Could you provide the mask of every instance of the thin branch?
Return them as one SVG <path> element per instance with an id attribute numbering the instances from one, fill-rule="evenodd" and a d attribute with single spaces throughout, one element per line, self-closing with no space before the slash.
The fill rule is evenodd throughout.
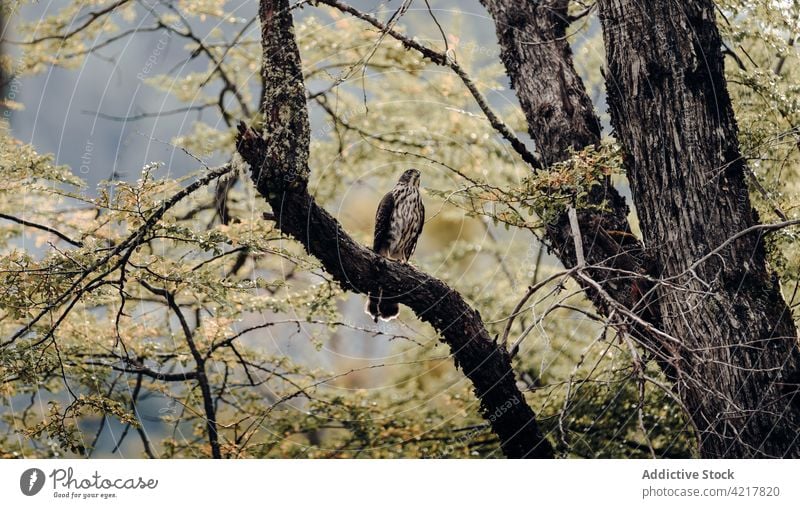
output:
<path id="1" fill-rule="evenodd" d="M 717 247 L 693 263 L 685 270 L 677 276 L 671 277 L 667 280 L 673 279 L 682 275 L 693 272 L 697 267 L 726 248 L 737 240 L 754 232 L 768 232 L 775 231 L 800 224 L 800 219 L 794 219 L 771 224 L 757 224 L 747 228 L 729 237 Z"/>
<path id="2" fill-rule="evenodd" d="M 195 369 L 197 380 L 201 390 L 210 444 L 213 458 L 218 459 L 222 458 L 220 449 L 216 418 L 216 411 L 213 402 L 210 386 L 205 369 L 205 359 L 195 344 L 193 333 L 180 307 L 177 303 L 173 292 L 150 285 L 147 281 L 139 280 L 140 284 L 153 293 L 160 296 L 164 297 L 173 313 L 177 316 L 188 346 L 195 363 Z"/>
<path id="3" fill-rule="evenodd" d="M 95 284 L 114 271 L 127 261 L 127 256 L 123 256 L 86 285 L 81 287 L 82 282 L 91 275 L 105 266 L 115 257 L 127 251 L 131 252 L 146 241 L 146 235 L 170 209 L 183 199 L 216 179 L 233 171 L 233 165 L 227 164 L 216 168 L 212 169 L 204 176 L 175 194 L 155 209 L 140 227 L 103 257 L 84 269 L 80 276 L 63 292 L 19 330 L 7 340 L 0 344 L 0 348 L 8 346 L 27 333 L 45 316 L 49 314 L 65 301 L 73 297 L 72 301 L 56 322 L 37 343 L 38 344 L 48 339 L 81 297 L 85 293 Z"/>
<path id="4" fill-rule="evenodd" d="M 131 0 L 118 0 L 118 1 L 100 10 L 88 13 L 88 18 L 86 22 L 73 30 L 64 34 L 51 35 L 45 36 L 28 41 L 16 42 L 18 41 L 4 41 L 13 44 L 23 44 L 30 45 L 37 44 L 44 41 L 51 40 L 59 40 L 66 41 L 87 28 L 98 19 L 118 8 Z"/>
<path id="5" fill-rule="evenodd" d="M 526 163 L 536 169 L 543 169 L 541 162 L 512 131 L 510 127 L 506 124 L 492 111 L 486 99 L 464 69 L 452 58 L 447 54 L 431 49 L 385 25 L 372 16 L 337 0 L 318 0 L 318 3 L 325 4 L 363 20 L 402 43 L 406 48 L 415 50 L 423 56 L 438 65 L 448 67 L 456 73 L 473 97 L 479 107 L 495 130 L 499 132 L 510 144 Z"/>
<path id="6" fill-rule="evenodd" d="M 45 225 L 40 224 L 3 213 L 0 213 L 0 219 L 8 220 L 29 227 L 41 230 L 55 235 L 67 242 L 76 247 L 83 247 L 83 243 L 77 240 L 75 240 L 57 230 Z"/>
<path id="7" fill-rule="evenodd" d="M 568 209 L 568 217 L 572 234 L 572 236 L 575 248 L 576 262 L 576 267 L 583 268 L 586 264 L 584 256 L 583 241 L 579 223 L 576 210 L 572 205 Z"/>

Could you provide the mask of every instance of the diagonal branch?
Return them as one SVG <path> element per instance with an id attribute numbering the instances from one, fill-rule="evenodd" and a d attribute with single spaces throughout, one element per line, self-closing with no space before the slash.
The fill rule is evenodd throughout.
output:
<path id="1" fill-rule="evenodd" d="M 532 154 L 494 113 L 463 68 L 447 54 L 436 51 L 386 26 L 370 15 L 338 0 L 318 0 L 364 21 L 401 42 L 407 49 L 416 51 L 436 64 L 448 67 L 458 75 L 492 125 L 533 168 L 544 169 L 551 164 L 568 159 L 571 150 L 578 150 L 600 143 L 600 124 L 584 86 L 573 65 L 571 51 L 565 30 L 571 20 L 566 14 L 566 0 L 549 0 L 538 3 L 521 3 L 514 0 L 481 0 L 495 22 L 503 61 L 528 123 L 530 133 L 537 145 L 538 157 Z M 581 210 L 577 215 L 580 229 L 586 232 L 581 242 L 591 277 L 628 309 L 641 309 L 640 314 L 657 329 L 662 323 L 656 308 L 643 298 L 652 286 L 646 277 L 652 270 L 651 262 L 639 240 L 633 235 L 627 217 L 629 211 L 624 199 L 608 180 L 601 186 L 593 187 L 588 199 L 597 209 L 605 207 L 605 211 Z M 578 260 L 569 219 L 566 211 L 548 225 L 546 239 L 549 246 L 566 268 L 577 267 Z M 612 310 L 604 298 L 581 278 L 577 279 L 597 308 L 606 315 Z M 633 331 L 638 340 L 649 347 L 655 342 L 651 334 L 639 327 L 634 327 Z M 610 271 L 591 267 L 622 269 L 639 276 L 618 279 Z"/>
<path id="2" fill-rule="evenodd" d="M 70 244 L 76 247 L 83 247 L 83 243 L 77 240 L 71 238 L 65 234 L 51 227 L 16 217 L 8 214 L 0 213 L 0 219 L 5 219 L 29 227 L 41 230 L 55 235 Z"/>
<path id="3" fill-rule="evenodd" d="M 66 308 L 42 337 L 38 339 L 34 345 L 38 345 L 51 337 L 59 323 L 66 317 L 82 295 L 91 290 L 109 274 L 126 264 L 131 253 L 146 241 L 148 233 L 163 217 L 169 210 L 186 197 L 215 180 L 232 172 L 234 167 L 230 164 L 226 164 L 217 168 L 210 169 L 205 175 L 170 197 L 153 210 L 141 226 L 130 234 L 127 238 L 115 246 L 105 255 L 84 269 L 73 283 L 8 339 L 0 343 L 0 349 L 10 345 L 33 329 L 40 320 L 52 312 L 65 302 L 69 301 Z M 82 283 L 97 272 L 101 273 L 90 280 L 86 285 Z M 117 260 L 113 259 L 118 256 Z"/>
<path id="4" fill-rule="evenodd" d="M 398 32 L 390 27 L 385 25 L 372 16 L 338 0 L 318 0 L 318 3 L 325 4 L 363 20 L 402 43 L 405 48 L 414 50 L 437 65 L 449 67 L 461 80 L 475 100 L 478 106 L 484 114 L 494 129 L 506 139 L 525 162 L 535 169 L 542 169 L 542 163 L 512 131 L 510 127 L 494 113 L 485 97 L 479 90 L 474 82 L 460 64 L 448 54 L 437 51 L 421 44 L 417 41 Z"/>
<path id="5" fill-rule="evenodd" d="M 49 35 L 23 42 L 5 41 L 14 44 L 19 44 L 34 45 L 49 40 L 60 40 L 65 41 L 71 38 L 86 29 L 96 21 L 101 18 L 111 13 L 119 7 L 129 2 L 131 0 L 119 0 L 96 11 L 88 12 L 86 21 L 77 27 L 63 34 Z"/>
<path id="6" fill-rule="evenodd" d="M 500 439 L 503 452 L 509 457 L 551 458 L 553 450 L 538 427 L 533 410 L 528 405 L 516 384 L 507 351 L 491 340 L 478 312 L 470 307 L 459 294 L 443 282 L 408 265 L 387 261 L 353 240 L 342 228 L 338 221 L 319 206 L 307 191 L 309 136 L 307 112 L 299 52 L 295 40 L 288 0 L 262 0 L 260 4 L 263 52 L 263 78 L 266 88 L 264 138 L 241 124 L 236 148 L 250 166 L 253 180 L 259 192 L 271 204 L 278 229 L 299 241 L 345 289 L 365 294 L 383 288 L 385 297 L 390 297 L 410 307 L 419 318 L 430 323 L 442 336 L 442 340 L 449 345 L 456 364 L 472 382 L 482 413 Z"/>

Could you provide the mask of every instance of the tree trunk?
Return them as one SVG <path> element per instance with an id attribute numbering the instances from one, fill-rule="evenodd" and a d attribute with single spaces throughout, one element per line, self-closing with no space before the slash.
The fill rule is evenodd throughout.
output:
<path id="1" fill-rule="evenodd" d="M 566 34 L 568 25 L 567 0 L 545 0 L 538 2 L 511 0 L 481 0 L 495 23 L 502 59 L 527 121 L 529 132 L 545 167 L 568 158 L 571 150 L 578 150 L 600 143 L 601 126 L 584 85 L 573 64 L 572 53 Z M 645 298 L 652 286 L 645 276 L 650 275 L 651 262 L 645 254 L 642 244 L 632 233 L 627 217 L 629 210 L 625 201 L 608 178 L 604 185 L 592 188 L 588 201 L 593 205 L 605 204 L 605 210 L 579 210 L 578 217 L 582 236 L 587 272 L 606 294 L 602 295 L 582 278 L 576 278 L 600 312 L 608 317 L 613 309 L 608 300 L 608 296 L 636 315 L 653 328 L 661 328 L 661 318 L 658 307 Z M 577 262 L 573 237 L 568 217 L 564 211 L 546 229 L 546 242 L 566 268 L 573 268 Z M 625 322 L 626 328 L 647 350 L 656 352 L 656 358 L 664 359 L 661 343 L 650 329 L 620 316 L 618 322 Z M 671 375 L 671 367 L 661 360 L 662 368 Z"/>
<path id="2" fill-rule="evenodd" d="M 758 218 L 750 203 L 745 177 L 746 165 L 739 152 L 736 124 L 725 80 L 720 38 L 715 22 L 715 8 L 711 0 L 650 0 L 599 0 L 608 64 L 607 80 L 608 98 L 614 127 L 627 155 L 626 165 L 646 247 L 653 253 L 662 280 L 670 281 L 655 288 L 664 329 L 675 340 L 669 347 L 677 374 L 676 389 L 699 433 L 701 455 L 705 457 L 799 457 L 798 434 L 800 427 L 800 360 L 796 330 L 775 274 L 767 264 L 761 229 L 726 242 L 748 228 L 758 225 Z"/>

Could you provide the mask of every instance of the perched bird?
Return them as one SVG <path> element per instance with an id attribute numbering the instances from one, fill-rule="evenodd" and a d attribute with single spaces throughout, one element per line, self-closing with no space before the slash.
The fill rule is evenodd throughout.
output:
<path id="1" fill-rule="evenodd" d="M 377 209 L 373 248 L 376 253 L 386 258 L 404 263 L 408 261 L 414 251 L 425 221 L 425 209 L 419 192 L 420 172 L 416 169 L 408 169 L 401 176 L 393 189 L 383 197 Z M 379 318 L 388 321 L 400 314 L 398 302 L 383 298 L 382 288 L 377 295 L 370 294 L 366 311 L 377 323 Z"/>

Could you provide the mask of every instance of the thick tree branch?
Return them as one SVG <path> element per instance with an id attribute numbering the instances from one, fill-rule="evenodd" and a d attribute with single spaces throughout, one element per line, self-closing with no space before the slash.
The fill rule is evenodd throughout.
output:
<path id="1" fill-rule="evenodd" d="M 288 0 L 262 0 L 260 6 L 264 57 L 263 64 L 264 81 L 266 85 L 264 138 L 241 124 L 237 147 L 240 154 L 251 165 L 252 177 L 258 190 L 272 206 L 278 228 L 302 243 L 309 253 L 317 257 L 326 269 L 345 289 L 361 293 L 376 292 L 383 287 L 384 294 L 408 306 L 422 319 L 432 324 L 450 347 L 456 363 L 472 382 L 484 416 L 500 439 L 503 451 L 509 457 L 527 457 L 548 458 L 553 456 L 552 448 L 539 429 L 534 414 L 516 384 L 507 351 L 490 339 L 478 312 L 471 308 L 458 293 L 439 280 L 421 272 L 410 265 L 392 262 L 378 256 L 353 240 L 333 217 L 317 204 L 307 191 L 309 135 L 305 93 L 299 54 L 294 37 Z"/>
<path id="2" fill-rule="evenodd" d="M 416 51 L 436 64 L 449 67 L 459 76 L 495 129 L 504 136 L 533 168 L 544 169 L 547 165 L 569 158 L 571 149 L 578 150 L 600 142 L 600 124 L 581 80 L 574 68 L 565 30 L 568 22 L 565 0 L 551 0 L 538 4 L 528 3 L 521 5 L 514 0 L 487 0 L 483 1 L 495 21 L 503 59 L 529 125 L 529 132 L 536 141 L 540 158 L 528 153 L 525 147 L 490 109 L 485 99 L 461 66 L 450 56 L 427 47 L 384 25 L 372 16 L 338 0 L 318 0 L 367 22 L 403 43 L 406 48 Z M 633 309 L 655 328 L 660 327 L 661 320 L 657 307 L 644 300 L 650 297 L 652 285 L 647 276 L 652 274 L 652 264 L 641 243 L 631 232 L 625 201 L 607 178 L 604 186 L 594 187 L 589 197 L 590 205 L 606 206 L 606 212 L 585 210 L 578 213 L 581 230 L 586 231 L 582 247 L 587 254 L 588 272 L 615 300 L 629 309 Z M 565 211 L 547 229 L 547 243 L 567 268 L 576 267 L 577 259 L 568 216 Z M 581 278 L 577 279 L 597 307 L 607 316 L 611 310 L 606 299 Z M 658 351 L 657 342 L 647 330 L 634 324 L 630 331 L 649 349 Z M 659 352 L 658 356 L 667 374 L 671 373 L 666 353 Z M 634 275 L 620 279 L 608 268 L 626 271 Z"/>
<path id="3" fill-rule="evenodd" d="M 519 2 L 512 0 L 480 0 L 494 20 L 501 49 L 501 56 L 528 122 L 529 129 L 545 166 L 566 159 L 570 148 L 580 150 L 599 141 L 601 126 L 581 80 L 574 68 L 571 50 L 566 35 L 566 29 L 569 23 L 567 16 L 567 0 L 544 0 L 537 2 Z"/>

